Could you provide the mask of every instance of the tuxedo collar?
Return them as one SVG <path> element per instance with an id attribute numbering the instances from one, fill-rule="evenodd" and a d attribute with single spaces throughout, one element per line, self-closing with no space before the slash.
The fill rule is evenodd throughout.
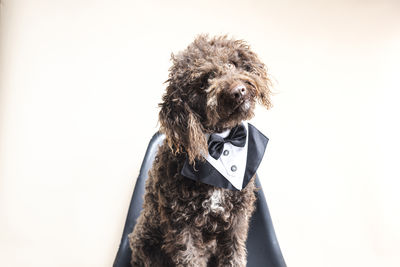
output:
<path id="1" fill-rule="evenodd" d="M 194 165 L 189 163 L 187 158 L 181 171 L 181 173 L 184 177 L 207 184 L 236 191 L 246 187 L 250 180 L 256 172 L 261 162 L 269 139 L 251 124 L 245 122 L 244 125 L 247 131 L 246 142 L 245 146 L 242 148 L 235 147 L 228 143 L 224 143 L 224 151 L 228 150 L 228 155 L 223 154 L 217 161 L 208 154 L 205 161 L 195 160 Z M 229 130 L 219 134 L 223 137 L 225 137 L 229 134 Z M 229 155 L 234 158 L 229 159 Z"/>

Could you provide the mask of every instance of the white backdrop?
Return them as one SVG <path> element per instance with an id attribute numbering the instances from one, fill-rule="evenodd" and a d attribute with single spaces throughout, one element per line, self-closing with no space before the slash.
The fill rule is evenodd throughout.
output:
<path id="1" fill-rule="evenodd" d="M 175 1 L 3 0 L 1 6 L 0 141 L 0 266 L 14 267 L 25 266 L 111 266 L 117 250 L 131 194 L 148 141 L 157 128 L 158 104 L 161 100 L 168 73 L 170 54 L 186 47 L 198 33 L 226 34 L 247 40 L 267 65 L 275 83 L 274 109 L 267 111 L 259 107 L 253 123 L 271 139 L 259 172 L 282 250 L 288 266 L 320 267 L 355 266 L 400 266 L 397 254 L 400 245 L 399 172 L 399 118 L 400 6 L 398 1 L 210 1 Z"/>

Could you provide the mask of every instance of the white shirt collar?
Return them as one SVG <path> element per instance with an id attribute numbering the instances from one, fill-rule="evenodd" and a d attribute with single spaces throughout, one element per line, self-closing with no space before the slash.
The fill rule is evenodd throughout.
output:
<path id="1" fill-rule="evenodd" d="M 246 143 L 244 147 L 239 147 L 235 146 L 228 142 L 224 144 L 223 152 L 218 160 L 209 155 L 205 159 L 237 189 L 241 190 L 243 185 L 243 181 L 245 173 L 247 160 L 248 140 L 248 134 L 246 136 Z M 225 131 L 220 133 L 214 133 L 224 138 L 228 136 L 231 130 L 229 129 Z M 247 133 L 248 133 L 248 123 L 243 121 L 243 124 L 246 129 Z M 206 136 L 208 141 L 209 135 Z"/>

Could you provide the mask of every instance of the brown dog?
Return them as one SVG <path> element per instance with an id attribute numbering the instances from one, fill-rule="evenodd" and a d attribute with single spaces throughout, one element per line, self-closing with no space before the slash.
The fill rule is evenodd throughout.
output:
<path id="1" fill-rule="evenodd" d="M 252 118 L 255 105 L 257 101 L 267 108 L 271 108 L 269 81 L 264 65 L 244 41 L 229 39 L 225 36 L 212 38 L 202 34 L 183 51 L 172 57 L 173 64 L 170 70 L 168 84 L 159 115 L 161 131 L 167 137 L 160 147 L 147 181 L 143 209 L 129 238 L 132 254 L 132 266 L 246 266 L 246 243 L 249 220 L 254 209 L 255 193 L 254 172 L 241 189 L 241 179 L 237 185 L 215 186 L 206 172 L 203 182 L 184 176 L 184 169 L 191 170 L 194 174 L 208 162 L 212 162 L 209 151 L 211 135 L 215 133 L 229 133 L 231 129 Z M 244 131 L 250 132 L 255 127 L 245 124 Z M 233 165 L 230 172 L 236 172 L 237 167 Z M 221 152 L 222 147 L 217 145 L 215 149 Z"/>

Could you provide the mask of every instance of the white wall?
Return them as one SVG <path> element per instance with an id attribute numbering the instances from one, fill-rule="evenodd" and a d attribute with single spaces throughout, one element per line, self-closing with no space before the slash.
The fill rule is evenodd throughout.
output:
<path id="1" fill-rule="evenodd" d="M 399 117 L 400 6 L 398 1 L 144 1 L 36 0 L 3 0 L 1 4 L 0 149 L 0 265 L 9 267 L 24 266 L 111 266 L 118 246 L 130 198 L 148 140 L 157 129 L 158 104 L 164 89 L 163 82 L 167 79 L 170 53 L 185 48 L 197 33 L 227 34 L 247 40 L 265 62 L 275 80 L 274 108 L 269 112 L 259 108 L 253 123 L 271 138 L 266 155 L 259 172 L 283 253 L 289 266 L 323 267 L 352 266 L 400 266 L 397 254 L 400 245 L 399 184 Z"/>

